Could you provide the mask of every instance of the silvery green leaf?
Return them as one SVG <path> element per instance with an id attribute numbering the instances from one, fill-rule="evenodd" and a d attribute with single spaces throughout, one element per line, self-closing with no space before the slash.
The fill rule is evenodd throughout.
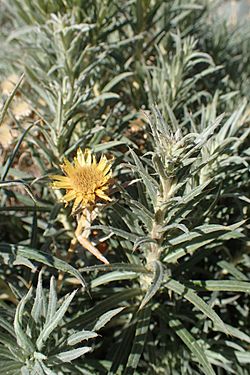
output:
<path id="1" fill-rule="evenodd" d="M 93 99 L 91 99 L 86 102 L 85 101 L 85 105 L 90 107 L 93 106 L 94 106 L 101 101 L 102 101 L 110 99 L 120 99 L 120 96 L 118 94 L 111 92 L 105 92 L 101 94 L 100 95 Z"/>
<path id="2" fill-rule="evenodd" d="M 6 319 L 0 316 L 0 327 L 4 330 L 8 332 L 12 337 L 15 337 L 15 333 L 13 327 L 13 325 L 9 323 Z"/>
<path id="3" fill-rule="evenodd" d="M 188 254 L 193 254 L 197 250 L 210 243 L 215 242 L 219 240 L 227 240 L 233 238 L 244 238 L 243 234 L 237 229 L 243 225 L 244 221 L 228 226 L 219 225 L 211 224 L 206 224 L 195 228 L 191 231 L 187 233 L 182 234 L 168 241 L 168 246 L 169 252 L 164 258 L 164 262 L 169 263 L 176 262 L 180 258 Z"/>
<path id="4" fill-rule="evenodd" d="M 191 334 L 183 325 L 179 319 L 171 319 L 169 323 L 171 328 L 173 328 L 175 332 L 187 346 L 201 365 L 202 365 L 202 369 L 205 375 L 215 375 L 215 373 L 210 363 L 209 362 L 204 350 L 203 349 L 197 342 L 197 341 Z"/>
<path id="5" fill-rule="evenodd" d="M 99 302 L 93 307 L 69 322 L 67 322 L 65 326 L 69 329 L 74 328 L 81 326 L 90 326 L 94 330 L 93 326 L 100 317 L 101 312 L 106 312 L 113 308 L 115 308 L 119 303 L 137 298 L 142 295 L 142 291 L 140 287 L 134 288 L 134 287 L 126 290 L 118 291 L 114 299 L 113 295 Z M 111 313 L 112 315 L 112 310 Z"/>
<path id="6" fill-rule="evenodd" d="M 44 326 L 37 339 L 36 344 L 37 347 L 40 352 L 42 348 L 45 344 L 45 343 L 54 329 L 56 328 L 63 318 L 69 306 L 77 291 L 76 289 L 75 291 L 68 295 L 65 300 L 62 304 L 61 306 L 56 312 L 52 321 L 48 321 Z"/>
<path id="7" fill-rule="evenodd" d="M 232 275 L 238 280 L 244 281 L 248 281 L 248 280 L 247 276 L 233 265 L 232 263 L 222 260 L 217 263 L 219 267 L 220 267 L 225 271 Z"/>
<path id="8" fill-rule="evenodd" d="M 75 345 L 82 341 L 97 337 L 98 335 L 97 333 L 93 331 L 89 331 L 83 330 L 84 331 L 77 332 L 69 336 L 67 340 L 68 345 Z"/>
<path id="9" fill-rule="evenodd" d="M 61 353 L 55 356 L 63 362 L 70 362 L 75 359 L 78 358 L 83 355 L 91 351 L 93 349 L 90 347 L 81 347 L 83 348 L 79 348 L 71 350 L 65 352 L 61 352 Z"/>
<path id="10" fill-rule="evenodd" d="M 128 280 L 133 279 L 139 276 L 139 273 L 138 273 L 131 271 L 112 271 L 98 277 L 97 277 L 91 281 L 91 287 L 92 289 L 98 286 L 111 282 L 119 280 Z"/>
<path id="11" fill-rule="evenodd" d="M 44 301 L 43 300 L 44 298 L 42 284 L 42 271 L 40 271 L 38 279 L 38 283 L 37 283 L 35 300 L 31 311 L 31 315 L 36 323 L 40 320 L 43 312 L 43 305 Z"/>
<path id="12" fill-rule="evenodd" d="M 25 331 L 26 329 L 23 325 L 23 314 L 25 306 L 28 300 L 30 300 L 33 291 L 31 287 L 30 289 L 26 295 L 19 303 L 16 309 L 16 312 L 14 322 L 14 328 L 18 345 L 26 351 L 26 352 L 30 354 L 34 352 L 35 351 L 35 347 L 32 341 Z"/>
<path id="13" fill-rule="evenodd" d="M 151 177 L 144 167 L 142 163 L 134 151 L 132 149 L 130 150 L 133 157 L 134 161 L 136 165 L 136 171 L 138 172 L 142 179 L 146 189 L 149 197 L 154 205 L 156 204 L 157 191 L 159 190 L 158 187 L 156 180 Z"/>
<path id="14" fill-rule="evenodd" d="M 1 361 L 1 370 L 2 374 L 19 375 L 20 373 L 21 366 L 22 364 L 12 360 L 4 360 L 6 361 Z"/>
<path id="15" fill-rule="evenodd" d="M 245 101 L 237 110 L 232 113 L 232 114 L 224 124 L 218 133 L 218 135 L 217 136 L 220 142 L 225 139 L 229 137 L 234 136 L 236 132 L 239 128 L 239 121 L 242 116 L 247 104 Z"/>
<path id="16" fill-rule="evenodd" d="M 87 286 L 84 280 L 79 271 L 64 261 L 45 252 L 41 251 L 37 249 L 32 249 L 26 246 L 12 244 L 2 243 L 0 245 L 0 252 L 1 256 L 6 259 L 6 263 L 16 259 L 17 256 L 21 256 L 28 259 L 34 260 L 68 273 L 71 274 L 80 280 L 81 283 L 84 288 Z"/>
<path id="17" fill-rule="evenodd" d="M 97 321 L 93 329 L 96 331 L 98 331 L 108 323 L 113 317 L 121 312 L 124 308 L 125 307 L 121 307 L 114 309 L 107 312 L 100 316 L 100 317 Z"/>
<path id="18" fill-rule="evenodd" d="M 149 230 L 151 229 L 153 220 L 153 213 L 146 208 L 141 202 L 137 201 L 136 201 L 130 197 L 129 196 L 130 202 L 130 207 L 131 209 L 136 215 L 146 226 Z"/>
<path id="19" fill-rule="evenodd" d="M 223 321 L 222 320 L 211 306 L 209 305 L 201 298 L 190 288 L 173 279 L 168 278 L 165 284 L 166 287 L 179 295 L 180 295 L 191 303 L 199 310 L 210 319 L 212 320 L 215 325 L 219 326 L 221 331 L 222 330 L 224 333 L 228 333 L 225 326 Z"/>
<path id="20" fill-rule="evenodd" d="M 49 300 L 48 305 L 48 311 L 47 311 L 45 324 L 47 324 L 54 319 L 57 307 L 57 299 L 56 282 L 54 276 L 52 276 L 50 280 Z"/>
<path id="21" fill-rule="evenodd" d="M 192 152 L 189 153 L 193 153 L 194 149 L 199 148 L 206 142 L 208 138 L 212 136 L 215 130 L 220 124 L 224 116 L 224 114 L 220 114 L 222 115 L 218 116 L 214 122 L 215 123 L 210 124 L 196 139 L 195 144 L 196 142 L 196 145 L 192 151 Z"/>
<path id="22" fill-rule="evenodd" d="M 122 73 L 117 75 L 112 79 L 108 82 L 102 90 L 102 92 L 106 92 L 110 90 L 115 86 L 121 81 L 135 74 L 132 72 L 124 72 Z"/>
<path id="23" fill-rule="evenodd" d="M 250 364 L 250 356 L 249 351 L 242 352 L 238 351 L 234 351 L 234 354 L 239 362 L 239 363 L 243 365 Z"/>
<path id="24" fill-rule="evenodd" d="M 14 262 L 13 261 L 13 265 L 22 265 L 27 267 L 31 269 L 33 273 L 34 272 L 35 272 L 37 268 L 35 265 L 26 258 L 18 255 L 17 256 Z"/>
<path id="25" fill-rule="evenodd" d="M 190 286 L 192 285 L 196 290 L 219 291 L 238 292 L 246 293 L 250 293 L 250 282 L 235 280 L 209 280 L 201 281 L 197 280 L 188 281 Z"/>
<path id="26" fill-rule="evenodd" d="M 15 346 L 15 342 L 16 342 L 15 338 L 14 338 L 8 334 L 6 334 L 2 332 L 0 332 L 0 343 L 2 343 L 7 347 Z M 1 327 L 2 328 L 3 328 L 2 324 Z"/>
<path id="27" fill-rule="evenodd" d="M 247 343 L 250 344 L 250 336 L 243 332 L 239 329 L 228 324 L 225 324 L 225 326 L 227 330 L 229 335 Z M 215 330 L 220 331 L 220 329 L 219 327 L 215 325 Z"/>
<path id="28" fill-rule="evenodd" d="M 151 314 L 151 310 L 150 306 L 147 306 L 147 307 L 143 309 L 138 312 L 138 320 L 136 326 L 136 330 L 134 339 L 130 354 L 124 371 L 124 375 L 134 374 L 137 367 L 144 348 L 150 323 Z"/>
<path id="29" fill-rule="evenodd" d="M 92 148 L 95 153 L 100 152 L 106 152 L 106 150 L 111 149 L 115 148 L 114 147 L 126 144 L 125 140 L 123 141 L 111 141 L 103 143 L 96 145 L 95 144 Z"/>

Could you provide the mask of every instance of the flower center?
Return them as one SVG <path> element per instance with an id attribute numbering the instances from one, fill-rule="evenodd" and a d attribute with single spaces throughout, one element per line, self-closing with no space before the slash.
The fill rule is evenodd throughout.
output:
<path id="1" fill-rule="evenodd" d="M 94 193 L 96 189 L 97 188 L 101 186 L 103 182 L 103 173 L 94 166 L 90 165 L 91 166 L 84 166 L 74 171 L 70 177 L 75 190 L 84 194 Z"/>

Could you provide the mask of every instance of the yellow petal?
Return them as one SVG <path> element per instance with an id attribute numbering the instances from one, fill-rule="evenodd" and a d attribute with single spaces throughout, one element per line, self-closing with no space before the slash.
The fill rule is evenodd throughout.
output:
<path id="1" fill-rule="evenodd" d="M 108 189 L 110 187 L 108 185 L 104 185 L 99 188 L 99 189 L 103 191 Z"/>
<path id="2" fill-rule="evenodd" d="M 111 201 L 110 197 L 107 196 L 101 189 L 97 189 L 96 191 L 96 195 L 102 199 L 106 200 Z"/>
<path id="3" fill-rule="evenodd" d="M 85 196 L 86 200 L 92 203 L 93 202 L 95 202 L 95 194 L 91 193 L 93 194 L 89 193 L 91 194 L 88 194 Z"/>
<path id="4" fill-rule="evenodd" d="M 112 173 L 111 173 L 107 175 L 102 178 L 102 181 L 100 185 L 101 187 L 106 184 L 107 184 L 107 183 L 110 179 L 112 177 Z"/>
<path id="5" fill-rule="evenodd" d="M 76 198 L 76 192 L 74 190 L 70 190 L 67 194 L 62 197 L 62 201 L 67 202 L 68 202 Z"/>
<path id="6" fill-rule="evenodd" d="M 104 168 L 103 173 L 104 176 L 109 176 L 109 179 L 111 177 L 112 173 L 110 170 L 111 166 L 112 165 L 108 165 Z"/>
<path id="7" fill-rule="evenodd" d="M 64 182 L 69 181 L 70 181 L 68 177 L 67 176 L 55 175 L 49 175 L 49 178 L 55 180 L 62 181 L 66 181 Z"/>
<path id="8" fill-rule="evenodd" d="M 106 168 L 107 162 L 107 161 L 106 157 L 102 155 L 100 160 L 97 166 L 98 169 L 102 171 Z"/>
<path id="9" fill-rule="evenodd" d="M 71 186 L 70 182 L 56 181 L 52 183 L 52 187 L 55 189 L 70 189 L 71 187 Z"/>
<path id="10" fill-rule="evenodd" d="M 74 157 L 74 168 L 77 169 L 81 167 L 82 167 L 82 166 L 78 158 L 76 157 Z"/>
<path id="11" fill-rule="evenodd" d="M 74 168 L 72 164 L 65 158 L 64 159 L 64 164 L 61 166 L 63 170 L 64 170 L 67 175 L 69 175 L 73 173 L 74 173 Z"/>
<path id="12" fill-rule="evenodd" d="M 72 211 L 74 212 L 80 204 L 82 200 L 82 196 L 77 196 L 74 203 Z"/>
<path id="13" fill-rule="evenodd" d="M 91 165 L 96 166 L 96 164 L 97 164 L 95 155 L 92 155 L 92 160 L 93 158 L 92 163 L 93 164 Z"/>

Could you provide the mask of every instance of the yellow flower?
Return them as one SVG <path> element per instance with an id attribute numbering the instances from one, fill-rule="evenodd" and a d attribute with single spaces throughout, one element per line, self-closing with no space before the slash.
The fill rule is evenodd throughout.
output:
<path id="1" fill-rule="evenodd" d="M 61 167 L 66 176 L 56 175 L 51 175 L 50 178 L 55 180 L 52 184 L 53 189 L 66 189 L 66 193 L 63 197 L 62 200 L 67 206 L 70 201 L 74 200 L 73 208 L 72 213 L 79 207 L 84 208 L 94 203 L 100 198 L 106 201 L 112 200 L 105 193 L 108 188 L 108 185 L 112 175 L 111 168 L 111 164 L 104 155 L 102 156 L 98 164 L 95 157 L 88 148 L 83 153 L 81 149 L 78 148 L 77 155 L 74 159 L 74 163 L 73 165 L 65 158 Z"/>

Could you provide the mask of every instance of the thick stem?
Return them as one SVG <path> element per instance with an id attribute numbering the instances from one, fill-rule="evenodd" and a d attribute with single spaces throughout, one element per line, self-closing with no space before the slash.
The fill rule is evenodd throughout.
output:
<path id="1" fill-rule="evenodd" d="M 150 237 L 158 243 L 152 243 L 150 250 L 147 257 L 147 266 L 151 267 L 152 262 L 159 259 L 161 252 L 161 246 L 164 240 L 164 232 L 160 229 L 162 229 L 164 223 L 165 213 L 166 209 L 164 209 L 164 205 L 168 200 L 171 196 L 174 185 L 174 182 L 172 178 L 165 178 L 161 177 L 161 193 L 158 195 L 156 204 L 155 213 L 154 219 L 151 232 L 150 233 Z"/>

